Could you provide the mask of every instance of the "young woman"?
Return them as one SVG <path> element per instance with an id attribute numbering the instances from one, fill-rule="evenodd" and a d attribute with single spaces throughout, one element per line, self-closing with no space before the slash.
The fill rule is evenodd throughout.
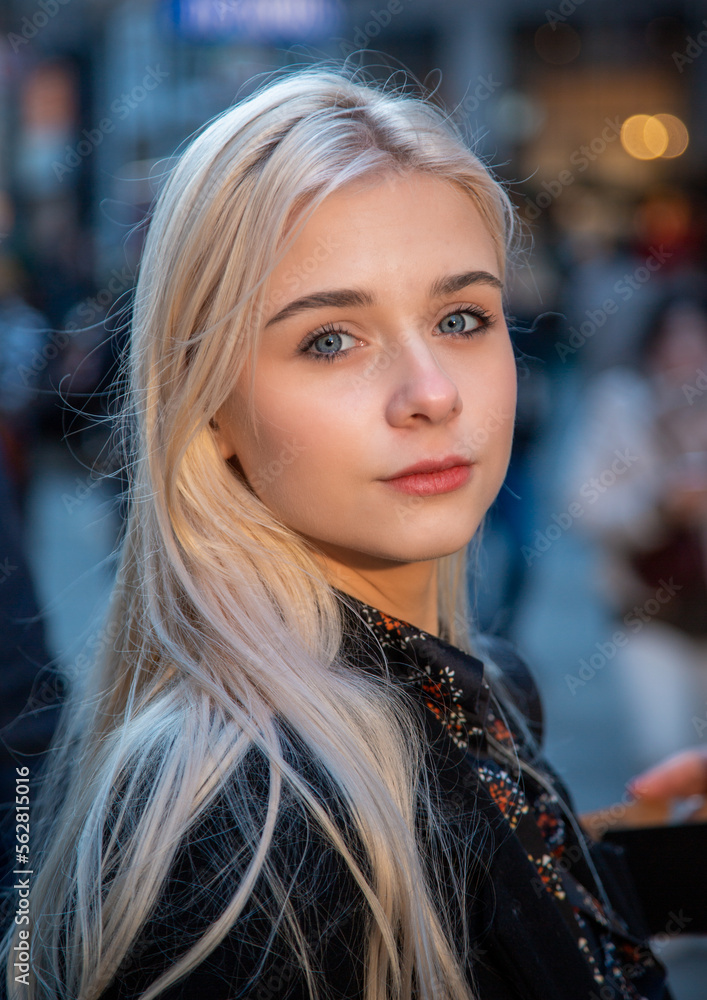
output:
<path id="1" fill-rule="evenodd" d="M 503 1000 L 666 997 L 663 971 L 651 954 L 618 858 L 586 841 L 560 787 L 538 754 L 534 689 L 526 670 L 508 651 L 471 636 L 465 601 L 465 552 L 504 479 L 512 440 L 516 376 L 501 295 L 514 218 L 507 195 L 441 112 L 422 100 L 381 90 L 344 72 L 314 68 L 288 74 L 222 115 L 191 143 L 164 186 L 150 226 L 136 293 L 131 353 L 132 478 L 129 515 L 105 649 L 68 712 L 45 793 L 41 838 L 33 845 L 29 978 L 20 984 L 10 957 L 6 983 L 11 997 L 122 1000 L 129 998 L 283 998 Z M 14 927 L 5 946 L 12 957 L 22 927 Z"/>

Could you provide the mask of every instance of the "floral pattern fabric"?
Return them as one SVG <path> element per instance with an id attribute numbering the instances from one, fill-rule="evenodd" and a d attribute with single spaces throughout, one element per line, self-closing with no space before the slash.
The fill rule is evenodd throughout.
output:
<path id="1" fill-rule="evenodd" d="M 588 841 L 563 805 L 562 794 L 555 790 L 553 770 L 543 761 L 535 766 L 548 780 L 541 781 L 522 767 L 512 767 L 514 761 L 538 758 L 527 732 L 504 707 L 484 676 L 484 661 L 460 650 L 441 639 L 347 596 L 347 604 L 353 607 L 377 648 L 384 654 L 391 679 L 418 694 L 426 709 L 437 719 L 457 748 L 469 751 L 469 760 L 512 833 L 519 838 L 543 889 L 551 895 L 563 915 L 598 987 L 611 986 L 611 996 L 626 1000 L 645 1000 L 636 982 L 657 963 L 648 948 L 639 948 L 606 898 L 591 862 L 576 865 L 577 858 L 588 859 Z M 582 881 L 575 872 L 587 873 Z"/>

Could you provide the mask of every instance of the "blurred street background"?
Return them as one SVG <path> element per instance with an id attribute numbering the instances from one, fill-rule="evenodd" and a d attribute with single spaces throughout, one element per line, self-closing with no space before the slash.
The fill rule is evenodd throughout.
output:
<path id="1" fill-rule="evenodd" d="M 151 203 L 176 152 L 195 131 L 277 68 L 322 59 L 347 60 L 376 76 L 432 91 L 508 188 L 522 221 L 521 246 L 508 287 L 508 319 L 518 354 L 519 408 L 514 450 L 506 485 L 487 518 L 479 564 L 471 581 L 480 628 L 509 637 L 528 661 L 542 690 L 546 715 L 546 751 L 584 811 L 621 802 L 628 778 L 671 752 L 707 740 L 707 285 L 704 268 L 707 215 L 707 2 L 681 0 L 169 0 L 3 0 L 0 9 L 0 619 L 4 644 L 0 668 L 0 722 L 6 743 L 31 753 L 40 750 L 53 724 L 55 700 L 97 650 L 121 524 L 121 474 L 109 447 L 120 396 L 118 361 L 129 332 L 131 296 Z M 672 971 L 675 1000 L 703 1000 L 707 993 L 707 942 L 687 935 L 655 946 Z M 35 722 L 10 726 L 34 686 Z"/>

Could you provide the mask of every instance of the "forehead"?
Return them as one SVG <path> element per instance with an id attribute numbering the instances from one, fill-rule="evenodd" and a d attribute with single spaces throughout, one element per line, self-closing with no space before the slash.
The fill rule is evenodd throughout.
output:
<path id="1" fill-rule="evenodd" d="M 499 258 L 499 240 L 494 238 L 471 196 L 454 182 L 424 173 L 397 174 L 387 173 L 360 178 L 344 185 L 329 195 L 316 208 L 306 210 L 290 234 L 288 248 L 272 273 L 272 286 L 287 286 L 290 291 L 301 291 L 305 286 L 320 287 L 323 280 L 340 276 L 341 269 L 356 269 L 361 278 L 382 276 L 392 271 L 424 269 L 427 274 L 430 267 L 457 266 L 461 257 L 502 277 L 502 264 Z"/>

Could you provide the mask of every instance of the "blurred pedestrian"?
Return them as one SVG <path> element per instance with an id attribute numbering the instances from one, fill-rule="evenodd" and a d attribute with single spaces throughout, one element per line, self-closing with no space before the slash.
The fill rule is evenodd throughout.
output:
<path id="1" fill-rule="evenodd" d="M 619 627 L 614 664 L 624 683 L 634 744 L 644 765 L 686 745 L 694 736 L 690 723 L 696 705 L 707 699 L 707 304 L 701 294 L 678 291 L 666 296 L 643 335 L 635 367 L 624 365 L 606 370 L 589 382 L 569 452 L 574 457 L 567 477 L 568 491 L 582 500 L 584 510 L 578 523 L 599 545 L 601 592 Z"/>

